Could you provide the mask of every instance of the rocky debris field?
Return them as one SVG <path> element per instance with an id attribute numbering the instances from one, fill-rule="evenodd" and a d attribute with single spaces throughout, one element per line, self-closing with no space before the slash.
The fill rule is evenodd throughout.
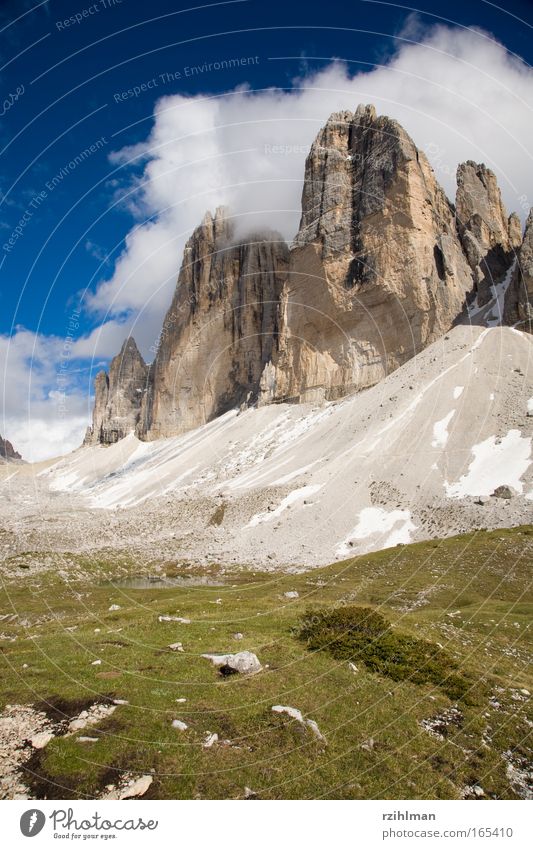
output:
<path id="1" fill-rule="evenodd" d="M 0 550 L 7 570 L 21 571 L 27 551 L 128 552 L 141 560 L 253 566 L 265 569 L 306 568 L 374 550 L 478 529 L 512 526 L 529 520 L 533 495 L 531 448 L 533 383 L 532 366 L 533 337 L 509 328 L 458 327 L 372 388 L 334 403 L 322 405 L 276 405 L 227 414 L 184 436 L 143 443 L 131 435 L 112 446 L 87 446 L 54 463 L 0 467 Z M 46 557 L 34 559 L 32 568 L 46 568 Z"/>

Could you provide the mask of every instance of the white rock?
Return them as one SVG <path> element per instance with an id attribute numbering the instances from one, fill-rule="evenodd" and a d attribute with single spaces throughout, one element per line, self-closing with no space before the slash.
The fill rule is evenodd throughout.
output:
<path id="1" fill-rule="evenodd" d="M 80 743 L 97 742 L 99 738 L 95 737 L 85 736 L 81 736 L 77 738 L 76 737 L 76 741 Z"/>
<path id="2" fill-rule="evenodd" d="M 114 699 L 113 702 L 114 705 L 128 705 L 129 703 L 127 700 L 123 699 Z"/>
<path id="3" fill-rule="evenodd" d="M 152 775 L 143 775 L 125 788 L 119 793 L 119 799 L 125 799 L 144 795 L 150 786 L 153 780 Z"/>
<path id="4" fill-rule="evenodd" d="M 326 744 L 326 740 L 324 736 L 321 732 L 317 724 L 314 720 L 304 718 L 300 710 L 290 706 L 276 705 L 272 707 L 272 711 L 279 714 L 286 714 L 297 721 L 303 726 L 309 728 L 316 737 Z"/>
<path id="5" fill-rule="evenodd" d="M 113 604 L 109 607 L 109 611 L 116 611 L 121 609 L 119 605 L 115 604 Z"/>
<path id="6" fill-rule="evenodd" d="M 296 591 L 288 591 L 283 594 L 285 598 L 299 598 L 299 593 Z"/>
<path id="7" fill-rule="evenodd" d="M 94 726 L 104 719 L 113 714 L 116 709 L 116 705 L 95 704 L 90 707 L 88 711 L 82 711 L 77 717 L 70 721 L 65 737 L 68 736 L 87 727 Z"/>
<path id="8" fill-rule="evenodd" d="M 167 647 L 173 651 L 184 652 L 184 650 L 183 646 L 181 642 L 178 642 L 171 644 Z"/>
<path id="9" fill-rule="evenodd" d="M 188 700 L 187 699 L 183 697 L 181 698 L 177 698 L 175 701 L 178 703 L 184 703 Z"/>
<path id="10" fill-rule="evenodd" d="M 181 731 L 185 731 L 188 727 L 186 723 L 182 721 L 178 720 L 173 720 L 172 723 L 172 727 L 177 729 Z"/>
<path id="11" fill-rule="evenodd" d="M 53 739 L 54 735 L 52 732 L 43 731 L 33 736 L 30 741 L 33 748 L 38 749 L 42 749 Z"/>
<path id="12" fill-rule="evenodd" d="M 95 666 L 97 665 L 101 665 L 102 661 L 99 659 L 94 661 L 90 664 Z"/>
<path id="13" fill-rule="evenodd" d="M 206 732 L 206 736 L 202 745 L 204 749 L 211 748 L 218 740 L 218 734 L 214 733 Z"/>
<path id="14" fill-rule="evenodd" d="M 233 638 L 236 640 L 242 640 L 243 638 L 243 634 L 239 632 L 233 634 Z"/>
<path id="15" fill-rule="evenodd" d="M 177 616 L 161 615 L 157 617 L 159 622 L 177 622 L 181 624 L 190 624 L 191 620 L 190 619 Z"/>
<path id="16" fill-rule="evenodd" d="M 348 665 L 350 669 L 353 673 L 357 673 L 359 671 L 357 666 L 352 662 L 348 662 Z"/>
<path id="17" fill-rule="evenodd" d="M 256 655 L 249 651 L 243 651 L 233 654 L 220 655 L 210 654 L 203 654 L 202 657 L 211 661 L 215 667 L 219 668 L 228 667 L 236 672 L 243 674 L 254 674 L 261 671 L 262 667 L 260 662 Z"/>
<path id="18" fill-rule="evenodd" d="M 317 724 L 315 720 L 307 719 L 305 722 L 306 726 L 310 728 L 314 735 L 320 740 L 325 743 L 326 741 Z"/>
<path id="19" fill-rule="evenodd" d="M 280 705 L 276 705 L 272 707 L 272 711 L 276 713 L 283 713 L 288 715 L 292 718 L 303 724 L 304 724 L 304 719 L 301 711 L 293 707 Z"/>

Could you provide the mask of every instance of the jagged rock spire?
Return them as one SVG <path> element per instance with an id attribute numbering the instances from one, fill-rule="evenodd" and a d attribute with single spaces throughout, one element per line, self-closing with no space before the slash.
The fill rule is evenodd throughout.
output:
<path id="1" fill-rule="evenodd" d="M 530 209 L 521 246 L 518 250 L 511 284 L 506 294 L 505 307 L 505 321 L 523 331 L 533 333 L 533 209 Z"/>
<path id="2" fill-rule="evenodd" d="M 275 347 L 278 330 L 279 298 L 285 278 L 288 261 L 288 248 L 280 235 L 274 232 L 237 237 L 227 209 L 220 207 L 213 216 L 208 212 L 186 244 L 174 298 L 165 318 L 153 369 L 152 387 L 145 400 L 138 432 L 143 439 L 176 434 L 205 422 L 233 407 L 257 399 L 261 374 Z"/>
<path id="3" fill-rule="evenodd" d="M 88 428 L 84 444 L 112 444 L 136 429 L 140 417 L 142 401 L 147 389 L 149 369 L 139 351 L 134 338 L 130 336 L 124 342 L 119 353 L 111 362 L 108 375 L 104 370 L 98 373 L 95 380 L 95 401 L 92 427 Z"/>
<path id="4" fill-rule="evenodd" d="M 334 113 L 318 134 L 306 160 L 300 229 L 294 243 L 287 286 L 284 292 L 282 313 L 288 318 L 281 331 L 275 374 L 269 371 L 267 400 L 316 400 L 334 398 L 376 382 L 450 328 L 462 310 L 473 279 L 459 240 L 453 211 L 425 156 L 397 121 L 378 115 L 371 104 L 356 110 Z"/>
<path id="5" fill-rule="evenodd" d="M 492 287 L 502 281 L 515 257 L 515 252 L 521 243 L 521 223 L 515 212 L 508 217 L 494 173 L 483 164 L 468 161 L 459 165 L 457 171 L 456 215 L 458 230 L 464 250 L 473 273 L 478 305 L 482 306 L 490 300 Z"/>

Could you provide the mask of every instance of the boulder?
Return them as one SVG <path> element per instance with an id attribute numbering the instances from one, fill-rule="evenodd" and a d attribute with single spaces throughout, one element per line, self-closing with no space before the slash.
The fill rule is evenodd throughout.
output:
<path id="1" fill-rule="evenodd" d="M 513 488 L 507 485 L 502 485 L 497 487 L 491 495 L 491 497 L 505 499 L 510 499 L 514 497 L 519 494 Z"/>
<path id="2" fill-rule="evenodd" d="M 234 673 L 238 673 L 246 675 L 254 674 L 262 670 L 261 663 L 255 654 L 249 651 L 244 651 L 233 654 L 218 655 L 212 654 L 203 654 L 202 657 L 211 661 L 216 668 L 218 668 L 222 675 L 229 675 Z"/>

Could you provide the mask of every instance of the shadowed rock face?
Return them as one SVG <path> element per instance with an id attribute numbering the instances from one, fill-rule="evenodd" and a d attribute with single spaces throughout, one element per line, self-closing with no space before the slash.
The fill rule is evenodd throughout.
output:
<path id="1" fill-rule="evenodd" d="M 501 282 L 514 259 L 516 250 L 522 242 L 522 230 L 519 218 L 515 213 L 508 217 L 501 196 L 495 175 L 484 165 L 469 161 L 458 166 L 456 205 L 457 226 L 463 247 L 474 277 L 474 285 L 479 306 L 487 304 L 491 296 L 491 287 Z"/>
<path id="2" fill-rule="evenodd" d="M 98 373 L 95 380 L 95 401 L 92 427 L 88 428 L 84 444 L 95 444 L 100 443 L 106 445 L 116 442 L 135 429 L 139 421 L 142 402 L 146 392 L 149 376 L 149 368 L 144 361 L 133 338 L 129 336 L 125 341 L 119 354 L 112 360 L 108 375 L 104 370 Z"/>
<path id="3" fill-rule="evenodd" d="M 531 333 L 533 332 L 533 210 L 530 210 L 522 243 L 517 253 L 517 257 L 511 284 L 506 294 L 505 309 L 505 320 L 507 324 L 516 325 L 518 329 Z"/>
<path id="4" fill-rule="evenodd" d="M 447 330 L 459 316 L 472 286 L 472 273 L 461 247 L 452 208 L 425 158 L 398 123 L 386 117 L 377 117 L 373 106 L 365 106 L 355 112 L 334 113 L 315 140 L 306 163 L 301 222 L 291 255 L 289 278 L 282 294 L 279 352 L 263 380 L 263 400 L 315 400 L 335 398 L 377 382 Z"/>
<path id="5" fill-rule="evenodd" d="M 494 296 L 493 285 L 504 281 L 521 241 L 519 219 L 504 210 L 495 176 L 484 166 L 469 161 L 458 167 L 457 210 L 448 201 L 427 160 L 400 125 L 386 116 L 378 117 L 373 106 L 360 106 L 356 112 L 335 112 L 315 139 L 306 162 L 300 228 L 290 251 L 276 232 L 239 239 L 227 210 L 219 208 L 213 216 L 208 212 L 186 245 L 176 290 L 162 329 L 155 360 L 148 368 L 131 338 L 111 365 L 109 376 L 102 372 L 97 376 L 95 411 L 86 441 L 109 444 L 134 430 L 142 440 L 175 435 L 196 427 L 241 404 L 331 400 L 376 383 L 458 323 L 469 320 L 464 307 L 476 296 L 480 306 Z M 531 321 L 533 226 L 529 226 L 520 251 L 521 259 L 505 299 L 508 321 Z"/>
<path id="6" fill-rule="evenodd" d="M 12 444 L 7 440 L 0 436 L 0 459 L 8 462 L 15 461 L 21 461 L 22 459 L 21 455 L 14 449 Z"/>
<path id="7" fill-rule="evenodd" d="M 233 225 L 225 209 L 219 208 L 213 217 L 208 213 L 187 243 L 175 295 L 164 322 L 158 351 L 153 365 L 150 389 L 144 403 L 138 432 L 141 437 L 149 439 L 176 434 L 197 426 L 240 404 L 257 400 L 261 375 L 277 344 L 279 296 L 285 280 L 289 250 L 279 234 L 273 233 L 248 236 L 241 241 L 235 235 Z"/>

